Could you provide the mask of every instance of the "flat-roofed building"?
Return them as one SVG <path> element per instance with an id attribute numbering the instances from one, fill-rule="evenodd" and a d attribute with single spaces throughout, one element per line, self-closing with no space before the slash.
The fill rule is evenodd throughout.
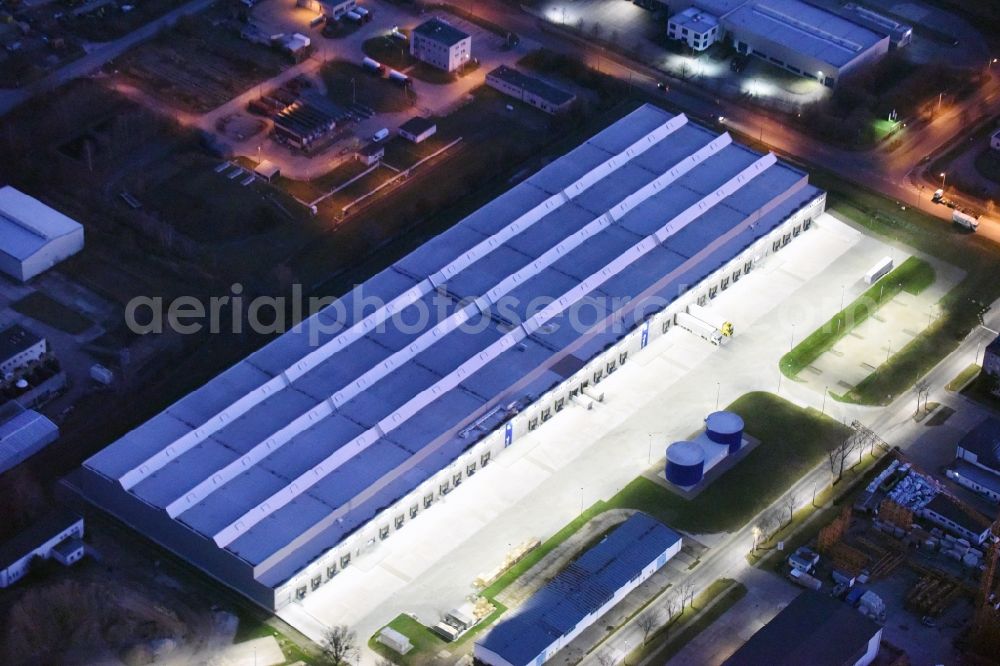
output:
<path id="1" fill-rule="evenodd" d="M 721 20 L 738 53 L 754 55 L 792 72 L 818 81 L 832 88 L 846 74 L 876 60 L 888 52 L 889 38 L 846 18 L 800 0 L 751 0 L 726 14 Z"/>
<path id="2" fill-rule="evenodd" d="M 83 249 L 84 245 L 84 231 L 82 225 L 34 198 L 10 186 L 0 188 L 0 270 L 19 281 L 25 282 Z"/>
<path id="3" fill-rule="evenodd" d="M 1000 502 L 1000 419 L 988 417 L 965 435 L 956 446 L 956 458 L 946 473 L 948 477 L 995 502 Z"/>
<path id="4" fill-rule="evenodd" d="M 453 72 L 466 64 L 471 58 L 471 36 L 440 18 L 433 18 L 418 26 L 412 31 L 410 42 L 410 54 L 421 61 L 448 72 Z"/>
<path id="5" fill-rule="evenodd" d="M 982 367 L 983 371 L 987 374 L 994 377 L 1000 377 L 1000 336 L 998 336 L 985 349 Z M 998 130 L 994 137 L 1000 137 L 1000 130 Z"/>
<path id="6" fill-rule="evenodd" d="M 991 537 L 991 520 L 981 513 L 971 507 L 959 502 L 952 497 L 945 493 L 939 493 L 918 511 L 918 515 L 954 534 L 966 539 L 973 544 L 985 544 Z"/>
<path id="7" fill-rule="evenodd" d="M 0 376 L 5 376 L 17 369 L 39 360 L 44 356 L 47 350 L 47 340 L 18 324 L 14 324 L 0 331 Z"/>
<path id="8" fill-rule="evenodd" d="M 571 563 L 522 605 L 514 614 L 497 625 L 475 644 L 474 652 L 476 661 L 489 666 L 541 666 L 661 568 L 681 550 L 682 540 L 680 535 L 646 514 L 636 513 L 616 527 L 599 543 Z"/>
<path id="9" fill-rule="evenodd" d="M 444 496 L 457 492 L 528 432 L 537 429 L 672 328 L 675 315 L 694 303 L 706 303 L 808 230 L 825 209 L 826 193 L 810 185 L 804 172 L 655 106 L 644 105 L 548 165 L 328 306 L 88 459 L 67 482 L 96 504 L 266 608 L 279 608 L 307 595 L 418 519 Z"/>
<path id="10" fill-rule="evenodd" d="M 881 626 L 851 606 L 824 593 L 806 590 L 797 597 L 752 636 L 724 662 L 723 666 L 786 666 L 866 666 L 874 661 L 878 655 L 883 630 Z"/>
<path id="11" fill-rule="evenodd" d="M 420 117 L 415 117 L 408 120 L 399 126 L 398 130 L 401 137 L 414 143 L 420 143 L 434 135 L 437 131 L 437 127 L 436 123 L 428 118 Z"/>
<path id="12" fill-rule="evenodd" d="M 575 95 L 554 86 L 540 79 L 526 75 L 519 71 L 505 65 L 501 65 L 487 74 L 486 81 L 487 85 L 519 100 L 551 114 L 561 113 L 567 110 L 576 99 Z"/>
<path id="13" fill-rule="evenodd" d="M 690 7 L 670 17 L 668 21 L 668 38 L 683 41 L 692 49 L 696 51 L 703 51 L 721 39 L 723 32 L 717 17 L 694 7 Z"/>
<path id="14" fill-rule="evenodd" d="M 33 523 L 32 525 L 8 541 L 0 545 L 0 588 L 6 588 L 21 579 L 29 572 L 32 562 L 36 559 L 47 559 L 52 557 L 64 565 L 72 564 L 82 558 L 84 550 L 82 539 L 84 535 L 84 521 L 82 517 L 65 509 L 56 509 Z"/>

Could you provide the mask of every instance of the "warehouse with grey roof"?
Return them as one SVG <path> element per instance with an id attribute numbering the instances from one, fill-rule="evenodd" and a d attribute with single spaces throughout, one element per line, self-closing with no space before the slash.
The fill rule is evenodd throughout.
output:
<path id="1" fill-rule="evenodd" d="M 670 2 L 670 11 L 683 10 L 670 19 L 676 30 L 669 37 L 686 40 L 690 34 L 680 32 L 681 20 L 688 9 L 695 7 L 702 23 L 717 19 L 722 30 L 716 39 L 728 38 L 739 53 L 756 56 L 786 70 L 816 80 L 829 87 L 834 87 L 842 77 L 876 60 L 888 52 L 892 40 L 901 46 L 908 42 L 897 30 L 907 31 L 905 27 L 879 29 L 873 12 L 863 16 L 847 11 L 834 12 L 801 0 L 683 0 L 677 3 Z M 710 45 L 703 42 L 699 50 Z"/>
<path id="2" fill-rule="evenodd" d="M 87 460 L 70 481 L 84 496 L 228 585 L 268 608 L 279 608 L 310 593 L 430 509 L 525 435 L 560 411 L 585 401 L 595 385 L 671 328 L 675 314 L 695 302 L 706 302 L 806 230 L 825 209 L 825 193 L 810 185 L 805 173 L 659 108 L 645 104 L 339 299 Z"/>

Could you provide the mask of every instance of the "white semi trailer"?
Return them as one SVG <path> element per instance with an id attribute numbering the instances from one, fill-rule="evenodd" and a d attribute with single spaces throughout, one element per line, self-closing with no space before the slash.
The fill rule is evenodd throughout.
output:
<path id="1" fill-rule="evenodd" d="M 702 320 L 687 312 L 681 312 L 676 315 L 677 325 L 703 338 L 716 345 L 721 345 L 723 342 L 723 335 L 715 326 Z"/>
<path id="2" fill-rule="evenodd" d="M 979 223 L 978 218 L 968 214 L 955 210 L 953 213 L 952 222 L 973 232 L 977 231 Z"/>
<path id="3" fill-rule="evenodd" d="M 713 310 L 696 304 L 693 304 L 688 307 L 688 313 L 704 322 L 709 324 L 716 328 L 724 337 L 731 337 L 734 333 L 734 326 L 725 317 Z"/>

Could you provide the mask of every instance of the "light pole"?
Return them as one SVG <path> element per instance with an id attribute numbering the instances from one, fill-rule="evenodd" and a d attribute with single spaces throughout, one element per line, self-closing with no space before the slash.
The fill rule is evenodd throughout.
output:
<path id="1" fill-rule="evenodd" d="M 824 389 L 823 398 L 823 400 L 821 412 L 825 415 L 825 406 L 827 398 L 827 396 L 829 388 L 827 385 Z"/>
<path id="2" fill-rule="evenodd" d="M 719 407 L 721 392 L 721 381 L 720 381 L 718 382 L 717 383 L 717 390 L 716 407 L 716 411 L 718 411 Z"/>
<path id="3" fill-rule="evenodd" d="M 946 182 L 946 174 L 947 173 L 943 172 L 939 174 L 942 180 L 942 190 L 946 189 L 945 188 Z"/>

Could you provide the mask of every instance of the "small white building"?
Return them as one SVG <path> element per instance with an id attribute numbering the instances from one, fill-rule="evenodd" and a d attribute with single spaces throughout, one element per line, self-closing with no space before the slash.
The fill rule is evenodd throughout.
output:
<path id="1" fill-rule="evenodd" d="M 316 12 L 334 20 L 338 19 L 357 6 L 356 0 L 297 0 L 297 6 L 306 8 Z"/>
<path id="2" fill-rule="evenodd" d="M 84 245 L 84 231 L 82 225 L 50 207 L 10 186 L 0 188 L 0 270 L 21 282 L 27 281 L 83 249 Z"/>
<path id="3" fill-rule="evenodd" d="M 17 324 L 0 331 L 0 376 L 5 376 L 17 369 L 25 366 L 34 361 L 41 359 L 47 351 L 47 343 L 45 339 Z"/>
<path id="4" fill-rule="evenodd" d="M 668 22 L 668 38 L 675 40 L 684 41 L 690 48 L 696 51 L 703 51 L 713 44 L 720 40 L 722 36 L 718 18 L 695 7 L 690 7 L 671 17 Z"/>
<path id="5" fill-rule="evenodd" d="M 405 139 L 415 143 L 420 143 L 434 135 L 437 129 L 436 123 L 427 118 L 421 117 L 414 117 L 399 126 L 399 135 Z"/>
<path id="6" fill-rule="evenodd" d="M 471 36 L 439 18 L 432 18 L 413 30 L 410 41 L 410 54 L 421 61 L 448 72 L 452 72 L 464 66 L 471 58 Z"/>
<path id="7" fill-rule="evenodd" d="M 993 150 L 1000 151 L 1000 127 L 991 135 L 990 145 Z"/>
<path id="8" fill-rule="evenodd" d="M 32 562 L 35 558 L 46 559 L 53 558 L 65 565 L 73 564 L 84 556 L 84 546 L 81 540 L 84 534 L 84 521 L 82 517 L 67 510 L 57 510 L 37 521 L 30 527 L 0 546 L 0 588 L 6 588 L 22 578 L 28 573 Z"/>
<path id="9" fill-rule="evenodd" d="M 919 516 L 962 538 L 967 539 L 972 545 L 981 545 L 991 538 L 991 521 L 985 516 L 974 510 L 959 503 L 944 493 L 939 493 L 928 503 L 917 512 Z"/>
<path id="10" fill-rule="evenodd" d="M 356 153 L 356 158 L 361 162 L 367 166 L 371 166 L 378 163 L 384 158 L 385 150 L 384 144 L 372 142 L 358 149 Z"/>

